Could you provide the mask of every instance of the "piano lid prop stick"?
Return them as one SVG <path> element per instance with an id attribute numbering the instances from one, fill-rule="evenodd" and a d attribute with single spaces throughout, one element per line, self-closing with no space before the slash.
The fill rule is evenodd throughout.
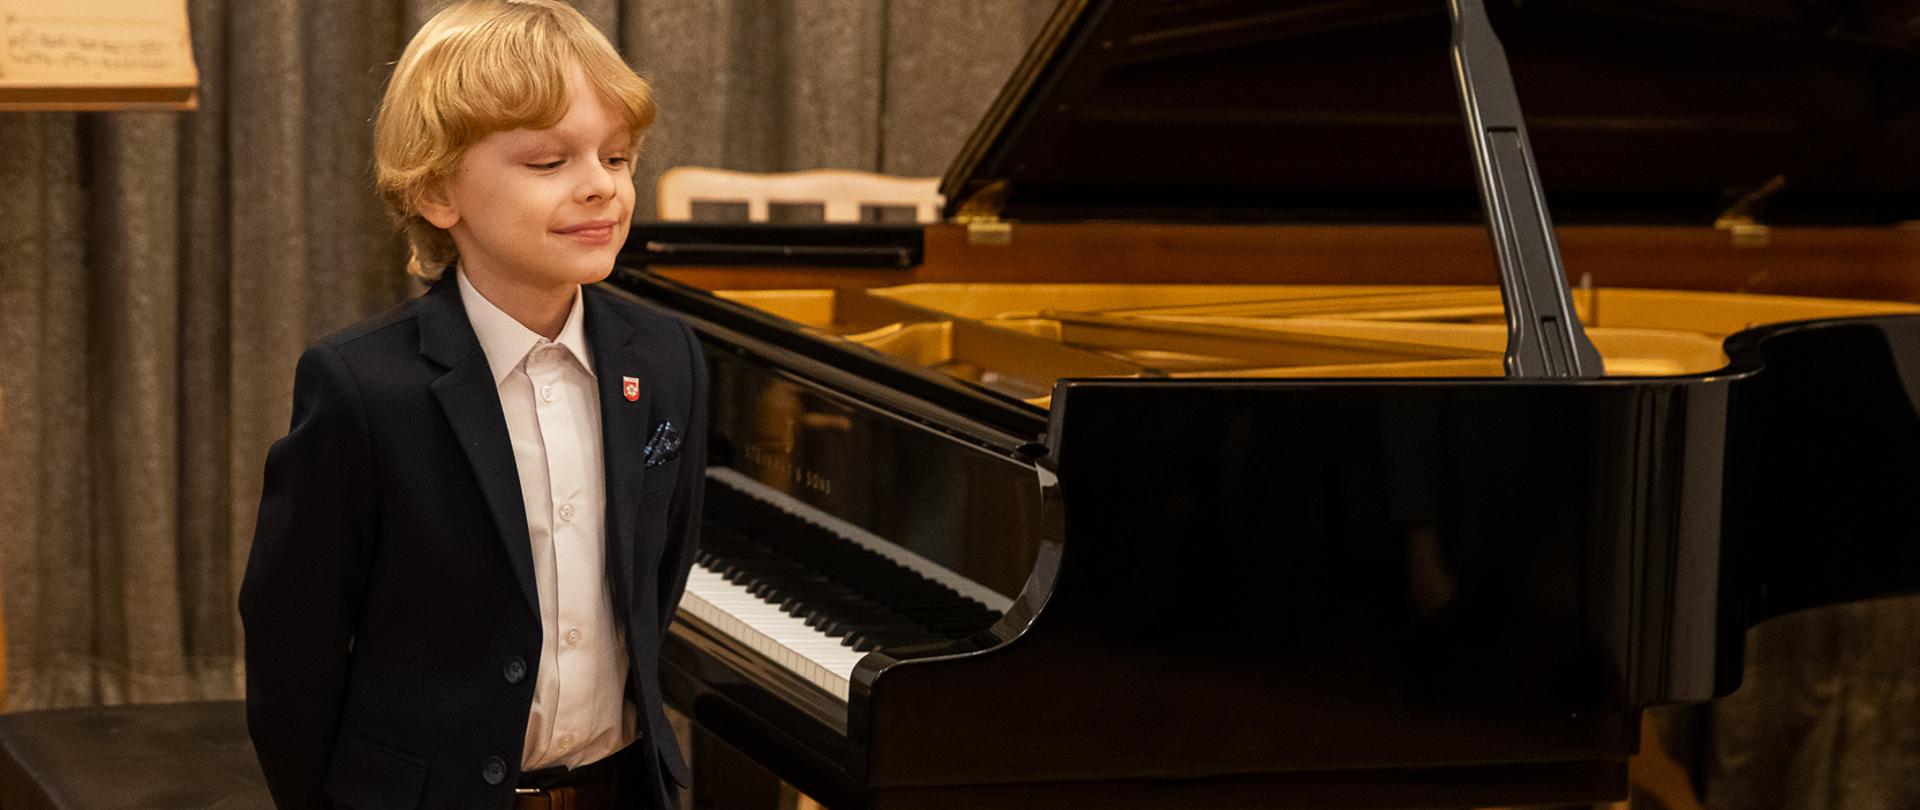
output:
<path id="1" fill-rule="evenodd" d="M 1480 0 L 1449 0 L 1452 19 L 1452 56 L 1459 97 L 1473 147 L 1481 196 L 1501 274 L 1501 288 L 1509 330 L 1505 361 L 1508 378 L 1599 378 L 1603 373 L 1602 361 L 1575 314 L 1504 50 L 1487 19 Z"/>

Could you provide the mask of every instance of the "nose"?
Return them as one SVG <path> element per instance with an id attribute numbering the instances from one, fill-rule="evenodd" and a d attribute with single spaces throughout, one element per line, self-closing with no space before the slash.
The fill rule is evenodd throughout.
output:
<path id="1" fill-rule="evenodd" d="M 581 202 L 601 202 L 613 196 L 617 191 L 617 185 L 608 168 L 595 161 L 580 161 L 575 164 L 582 166 L 584 174 L 576 184 L 576 198 Z"/>

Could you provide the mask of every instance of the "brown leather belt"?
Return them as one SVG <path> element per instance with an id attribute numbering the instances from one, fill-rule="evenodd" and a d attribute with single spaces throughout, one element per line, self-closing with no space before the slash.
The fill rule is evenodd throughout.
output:
<path id="1" fill-rule="evenodd" d="M 551 768 L 522 774 L 521 786 L 515 789 L 514 810 L 619 810 L 621 803 L 621 767 L 634 759 L 640 749 L 636 745 L 599 761 L 574 769 Z"/>

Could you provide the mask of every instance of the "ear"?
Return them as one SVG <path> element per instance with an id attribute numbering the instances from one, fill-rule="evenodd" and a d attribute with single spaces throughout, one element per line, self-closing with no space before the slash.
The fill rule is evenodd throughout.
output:
<path id="1" fill-rule="evenodd" d="M 416 208 L 425 219 L 433 225 L 444 230 L 449 230 L 460 220 L 460 214 L 454 205 L 443 181 L 434 181 L 418 192 L 414 201 Z"/>

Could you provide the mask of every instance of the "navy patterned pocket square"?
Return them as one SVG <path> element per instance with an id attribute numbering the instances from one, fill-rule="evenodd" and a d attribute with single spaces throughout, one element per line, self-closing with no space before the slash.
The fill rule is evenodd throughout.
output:
<path id="1" fill-rule="evenodd" d="M 671 421 L 663 421 L 655 430 L 642 451 L 646 460 L 644 466 L 649 468 L 664 464 L 676 459 L 680 456 L 681 438 Z"/>

